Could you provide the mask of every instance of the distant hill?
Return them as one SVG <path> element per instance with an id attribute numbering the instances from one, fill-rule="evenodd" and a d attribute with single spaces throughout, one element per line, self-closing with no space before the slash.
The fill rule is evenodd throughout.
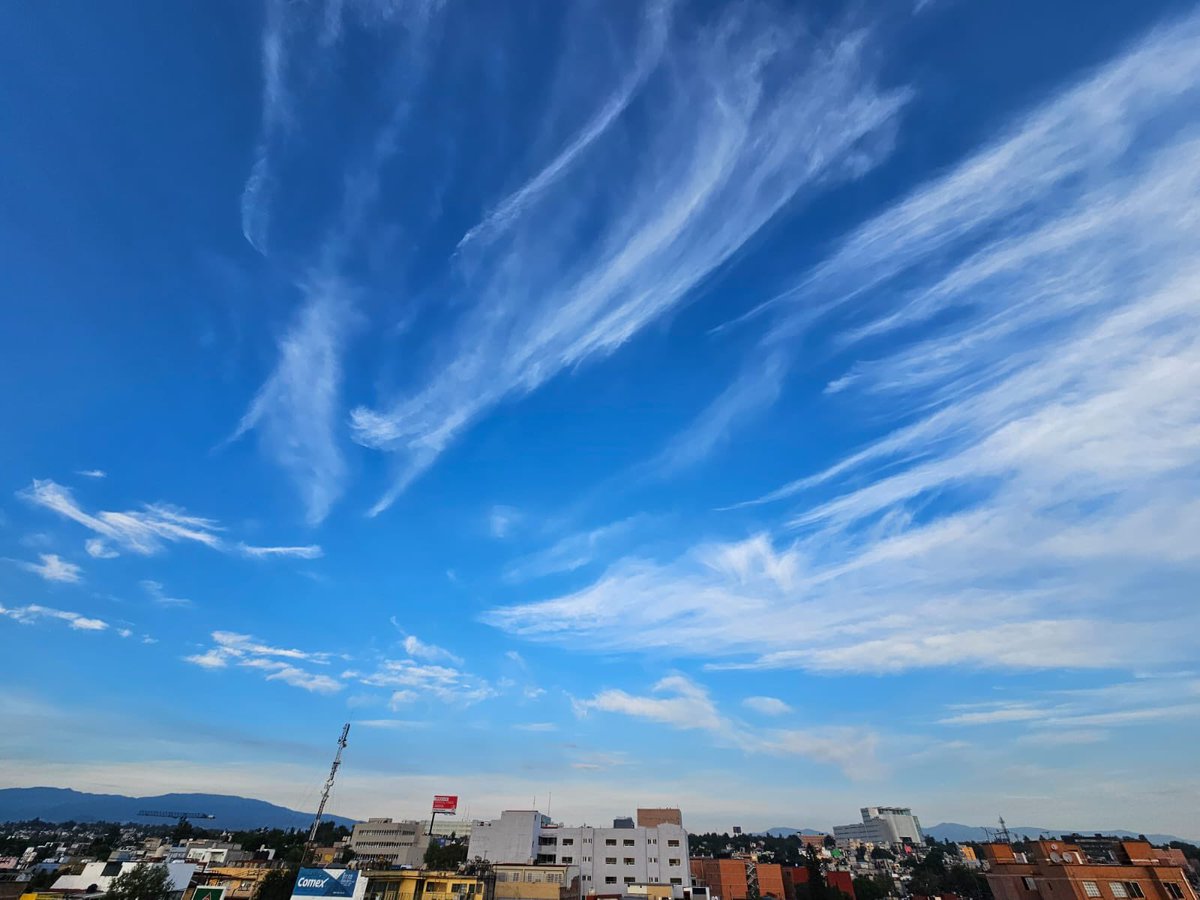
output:
<path id="1" fill-rule="evenodd" d="M 983 842 L 989 840 L 987 830 L 982 827 L 965 825 L 957 823 L 940 823 L 930 827 L 923 827 L 923 832 L 940 840 L 947 840 L 955 842 Z M 1049 828 L 1030 826 L 1009 826 L 1008 830 L 1014 837 L 1031 838 L 1035 839 L 1041 835 L 1058 836 L 1066 834 L 1077 833 L 1086 835 L 1098 833 L 1120 837 L 1137 838 L 1139 833 L 1122 830 L 1075 828 Z M 1166 834 L 1145 834 L 1146 838 L 1155 844 L 1164 844 L 1175 841 L 1188 839 Z"/>
<path id="2" fill-rule="evenodd" d="M 0 821 L 17 821 L 37 818 L 47 822 L 80 821 L 134 822 L 144 824 L 170 824 L 168 819 L 140 817 L 136 814 L 142 810 L 180 811 L 210 813 L 216 817 L 211 820 L 195 820 L 196 827 L 227 829 L 248 829 L 262 827 L 308 829 L 315 812 L 300 812 L 255 799 L 215 794 L 171 794 L 143 797 L 87 793 L 63 788 L 35 787 L 0 789 Z M 327 815 L 324 819 L 350 827 L 355 820 Z"/>

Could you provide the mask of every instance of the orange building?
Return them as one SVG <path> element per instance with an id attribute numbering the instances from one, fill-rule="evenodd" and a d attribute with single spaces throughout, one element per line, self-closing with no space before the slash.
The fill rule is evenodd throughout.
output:
<path id="1" fill-rule="evenodd" d="M 1066 842 L 1041 840 L 1033 843 L 1030 854 L 1017 854 L 1009 844 L 984 844 L 984 850 L 989 866 L 987 878 L 996 900 L 1144 900 L 1198 900 L 1179 867 L 1160 860 L 1158 853 L 1150 844 L 1140 841 L 1120 841 L 1120 863 L 1097 864 L 1090 861 L 1078 845 Z"/>
<path id="2" fill-rule="evenodd" d="M 852 873 L 845 871 L 834 870 L 824 872 L 824 878 L 827 885 L 847 895 L 851 900 L 855 900 Z M 791 867 L 789 873 L 793 886 L 806 885 L 809 879 L 809 870 L 805 867 Z M 799 896 L 794 889 L 789 895 L 789 897 Z"/>
<path id="3" fill-rule="evenodd" d="M 672 824 L 682 827 L 682 816 L 680 808 L 638 808 L 636 818 L 638 827 L 652 828 L 664 824 Z"/>
<path id="4" fill-rule="evenodd" d="M 759 893 L 761 898 L 773 897 L 779 900 L 792 900 L 795 895 L 791 889 L 791 879 L 785 875 L 785 867 L 779 864 L 767 863 L 756 864 L 756 870 Z"/>
<path id="5" fill-rule="evenodd" d="M 692 858 L 690 862 L 693 883 L 709 887 L 711 893 L 725 900 L 747 900 L 749 895 L 745 860 Z"/>

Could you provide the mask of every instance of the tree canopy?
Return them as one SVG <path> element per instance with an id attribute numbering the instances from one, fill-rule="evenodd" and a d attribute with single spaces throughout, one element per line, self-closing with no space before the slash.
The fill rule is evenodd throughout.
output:
<path id="1" fill-rule="evenodd" d="M 296 879 L 296 871 L 288 868 L 272 869 L 262 880 L 259 884 L 254 895 L 254 900 L 290 900 Z"/>
<path id="2" fill-rule="evenodd" d="M 168 900 L 173 892 L 173 888 L 167 868 L 160 864 L 151 864 L 141 863 L 114 878 L 106 894 L 110 900 Z"/>

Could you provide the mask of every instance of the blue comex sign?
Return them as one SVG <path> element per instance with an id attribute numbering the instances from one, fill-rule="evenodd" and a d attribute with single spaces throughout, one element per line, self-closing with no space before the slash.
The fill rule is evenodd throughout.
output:
<path id="1" fill-rule="evenodd" d="M 355 870 L 302 868 L 299 872 L 292 897 L 326 897 L 351 898 L 355 896 L 359 872 Z"/>

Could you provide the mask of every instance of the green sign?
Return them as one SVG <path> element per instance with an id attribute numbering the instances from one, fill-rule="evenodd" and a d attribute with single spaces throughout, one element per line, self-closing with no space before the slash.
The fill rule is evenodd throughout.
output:
<path id="1" fill-rule="evenodd" d="M 193 893 L 192 900 L 223 900 L 226 890 L 226 886 L 198 886 Z"/>

